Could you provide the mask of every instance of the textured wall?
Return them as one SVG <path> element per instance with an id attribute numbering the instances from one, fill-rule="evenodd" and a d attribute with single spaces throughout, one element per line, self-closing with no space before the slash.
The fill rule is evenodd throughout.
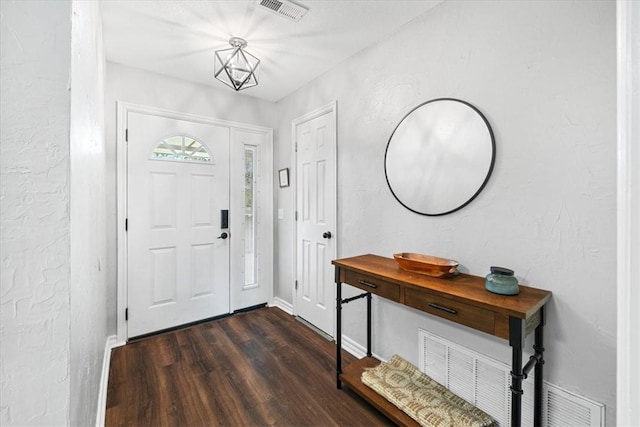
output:
<path id="1" fill-rule="evenodd" d="M 102 45 L 102 31 L 98 2 L 74 1 L 72 6 L 71 83 L 70 183 L 70 245 L 71 267 L 70 300 L 71 315 L 70 322 L 70 424 L 76 426 L 88 426 L 95 423 L 98 396 L 107 330 L 106 244 L 105 218 L 106 214 L 105 171 L 104 92 L 104 57 Z"/>
<path id="2" fill-rule="evenodd" d="M 69 144 L 70 96 L 68 90 L 70 69 L 71 3 L 67 1 L 19 2 L 1 1 L 0 6 L 2 20 L 1 49 L 1 149 L 0 156 L 1 178 L 0 243 L 2 268 L 0 302 L 1 315 L 0 344 L 0 425 L 66 425 L 69 421 L 69 338 L 70 316 L 69 281 L 70 277 Z"/>
<path id="3" fill-rule="evenodd" d="M 117 269 L 116 246 L 117 226 L 116 127 L 116 102 L 120 101 L 220 119 L 274 128 L 275 104 L 229 90 L 220 83 L 222 88 L 218 89 L 173 78 L 109 62 L 106 69 L 106 114 L 105 118 L 107 133 L 107 213 L 108 259 L 107 266 L 109 330 L 111 334 L 116 334 L 116 309 Z"/>
<path id="4" fill-rule="evenodd" d="M 106 293 L 104 268 L 106 253 L 105 218 L 103 91 L 103 54 L 101 42 L 101 24 L 97 2 L 2 2 L 2 234 L 2 318 L 1 425 L 90 425 L 94 423 L 106 333 Z"/>
<path id="5" fill-rule="evenodd" d="M 616 300 L 615 296 L 616 208 L 615 2 L 457 1 L 443 3 L 403 28 L 387 40 L 355 56 L 279 103 L 280 120 L 277 126 L 275 169 L 291 166 L 290 121 L 334 99 L 338 100 L 338 224 L 339 256 L 348 256 L 370 252 L 388 256 L 397 251 L 413 251 L 457 259 L 465 272 L 484 276 L 492 264 L 513 268 L 521 282 L 553 291 L 547 330 L 547 379 L 554 384 L 607 404 L 607 423 L 615 426 Z M 497 148 L 496 166 L 488 184 L 479 197 L 462 210 L 442 217 L 425 217 L 410 212 L 395 201 L 386 184 L 383 166 L 386 143 L 395 126 L 412 107 L 437 97 L 456 97 L 470 102 L 485 114 L 495 133 Z M 417 329 L 421 327 L 509 363 L 510 353 L 504 342 L 388 302 L 376 302 L 374 350 L 385 358 L 396 352 L 417 363 Z M 291 302 L 292 218 L 278 221 L 277 238 L 278 270 L 276 295 Z M 363 302 L 351 303 L 345 313 L 345 334 L 363 344 L 365 337 Z M 278 207 L 291 211 L 292 195 L 285 189 L 277 190 Z"/>

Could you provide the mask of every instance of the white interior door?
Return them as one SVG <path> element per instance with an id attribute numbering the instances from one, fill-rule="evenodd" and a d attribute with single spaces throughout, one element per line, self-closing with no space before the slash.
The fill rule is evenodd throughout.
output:
<path id="1" fill-rule="evenodd" d="M 334 332 L 335 288 L 332 260 L 336 255 L 336 150 L 335 108 L 320 115 L 313 115 L 307 120 L 302 118 L 294 125 L 297 144 L 296 163 L 296 206 L 297 220 L 296 277 L 297 281 L 294 310 L 297 315 L 331 336 Z"/>
<path id="2" fill-rule="evenodd" d="M 227 225 L 221 222 L 221 211 L 229 209 L 229 128 L 131 112 L 128 115 L 127 216 L 128 258 L 127 267 L 128 337 L 133 337 L 228 313 L 229 309 L 229 244 Z"/>

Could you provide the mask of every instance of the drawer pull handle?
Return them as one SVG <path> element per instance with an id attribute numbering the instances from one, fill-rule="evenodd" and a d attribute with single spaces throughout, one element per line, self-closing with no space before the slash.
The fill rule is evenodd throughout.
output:
<path id="1" fill-rule="evenodd" d="M 457 314 L 457 311 L 454 309 L 442 306 L 438 304 L 434 303 L 429 303 L 428 305 L 433 308 L 447 312 L 451 314 Z"/>
<path id="2" fill-rule="evenodd" d="M 360 279 L 359 284 L 369 287 L 373 288 L 377 288 L 377 285 Z"/>

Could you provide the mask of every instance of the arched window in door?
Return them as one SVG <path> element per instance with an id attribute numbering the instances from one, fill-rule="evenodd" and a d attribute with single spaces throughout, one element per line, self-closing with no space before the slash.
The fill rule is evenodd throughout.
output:
<path id="1" fill-rule="evenodd" d="M 191 137 L 183 135 L 176 135 L 164 139 L 157 145 L 151 155 L 151 159 L 160 160 L 182 161 L 193 162 L 199 162 L 212 163 L 212 157 L 204 144 Z"/>

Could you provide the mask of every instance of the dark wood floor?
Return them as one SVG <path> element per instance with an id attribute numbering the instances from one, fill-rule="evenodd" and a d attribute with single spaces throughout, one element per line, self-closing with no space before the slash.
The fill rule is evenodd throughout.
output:
<path id="1" fill-rule="evenodd" d="M 112 350 L 107 397 L 106 426 L 210 426 L 214 425 L 237 426 L 287 425 L 294 426 L 374 426 L 391 424 L 383 416 L 347 388 L 337 389 L 335 383 L 335 344 L 325 339 L 277 308 L 263 308 L 131 343 Z M 344 362 L 349 363 L 355 359 L 343 351 Z"/>

